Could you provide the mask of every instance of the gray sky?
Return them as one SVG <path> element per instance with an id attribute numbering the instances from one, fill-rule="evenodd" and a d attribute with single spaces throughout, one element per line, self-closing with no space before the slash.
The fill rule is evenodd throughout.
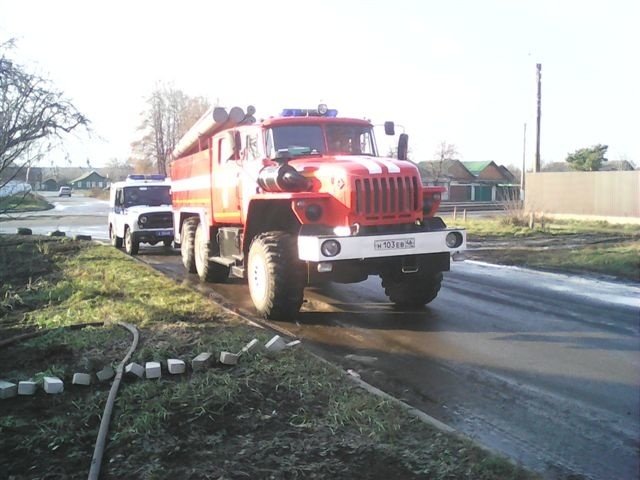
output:
<path id="1" fill-rule="evenodd" d="M 65 146 L 75 165 L 85 164 L 88 156 L 95 167 L 113 158 L 127 159 L 145 98 L 158 80 L 169 81 L 191 95 L 203 95 L 226 106 L 255 104 L 258 118 L 270 116 L 285 108 L 310 108 L 322 100 L 344 115 L 370 118 L 377 124 L 391 119 L 407 128 L 414 161 L 432 159 L 440 141 L 455 144 L 463 161 L 494 160 L 501 164 L 522 164 L 523 126 L 527 122 L 527 166 L 532 165 L 535 145 L 536 63 L 543 64 L 542 160 L 563 161 L 569 151 L 599 143 L 609 144 L 609 159 L 625 158 L 640 164 L 640 93 L 640 1 L 506 1 L 347 1 L 177 1 L 30 1 L 0 0 L 0 41 L 14 36 L 19 40 L 15 57 L 50 77 L 93 122 L 94 138 L 70 138 Z M 52 158 L 63 159 L 63 151 Z"/>

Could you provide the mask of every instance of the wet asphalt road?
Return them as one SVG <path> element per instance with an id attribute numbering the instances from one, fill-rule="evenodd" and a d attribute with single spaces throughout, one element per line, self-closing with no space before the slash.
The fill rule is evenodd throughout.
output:
<path id="1" fill-rule="evenodd" d="M 472 438 L 543 474 L 548 478 L 561 478 L 571 474 L 597 479 L 636 479 L 639 471 L 640 405 L 640 287 L 587 279 L 465 262 L 454 264 L 437 299 L 422 312 L 397 312 L 388 302 L 376 278 L 354 285 L 331 284 L 306 289 L 304 307 L 295 322 L 275 324 L 299 337 L 315 352 L 359 373 L 366 380 L 443 421 Z M 215 291 L 225 302 L 251 315 L 253 311 L 246 286 L 241 282 L 202 286 L 194 276 L 185 275 L 178 256 L 162 254 L 159 248 L 141 249 L 140 259 L 178 280 L 206 292 Z M 79 206 L 64 199 L 68 215 L 51 217 L 51 221 L 73 227 L 77 233 L 104 232 L 95 236 L 106 238 L 106 205 L 87 200 Z M 35 230 L 56 227 L 43 217 L 0 223 L 0 233 L 13 233 L 15 226 L 32 226 Z M 102 224 L 90 222 L 101 215 Z"/>

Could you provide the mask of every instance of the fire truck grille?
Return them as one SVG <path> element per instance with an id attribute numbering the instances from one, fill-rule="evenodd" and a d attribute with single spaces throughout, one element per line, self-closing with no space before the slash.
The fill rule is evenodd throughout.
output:
<path id="1" fill-rule="evenodd" d="M 169 212 L 160 212 L 156 213 L 152 213 L 144 214 L 147 218 L 147 222 L 141 225 L 143 229 L 166 228 L 173 228 L 173 223 L 172 214 Z"/>
<path id="2" fill-rule="evenodd" d="M 411 176 L 404 177 L 368 178 L 355 180 L 355 207 L 356 213 L 370 217 L 385 217 L 390 218 L 394 216 L 410 216 L 412 212 L 419 208 L 420 182 L 417 177 Z"/>

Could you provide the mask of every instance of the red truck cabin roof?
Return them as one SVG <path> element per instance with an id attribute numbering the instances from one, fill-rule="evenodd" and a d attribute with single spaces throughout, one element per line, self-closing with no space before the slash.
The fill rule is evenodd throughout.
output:
<path id="1" fill-rule="evenodd" d="M 365 126 L 371 126 L 371 124 L 368 120 L 337 117 L 313 116 L 306 117 L 294 116 L 289 117 L 272 117 L 262 121 L 262 126 L 269 127 L 293 124 L 297 125 L 312 124 L 351 124 L 349 125 L 358 124 Z"/>

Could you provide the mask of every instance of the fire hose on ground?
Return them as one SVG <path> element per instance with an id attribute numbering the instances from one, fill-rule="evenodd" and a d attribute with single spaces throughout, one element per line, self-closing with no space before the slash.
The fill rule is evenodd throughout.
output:
<path id="1" fill-rule="evenodd" d="M 132 345 L 124 358 L 118 366 L 116 370 L 116 375 L 111 388 L 109 394 L 102 417 L 95 446 L 88 478 L 90 480 L 97 480 L 99 475 L 111 417 L 117 393 L 123 374 L 124 367 L 130 359 L 137 346 L 139 339 L 139 333 L 135 326 L 127 323 L 118 322 L 118 324 L 132 333 L 133 337 Z"/>

